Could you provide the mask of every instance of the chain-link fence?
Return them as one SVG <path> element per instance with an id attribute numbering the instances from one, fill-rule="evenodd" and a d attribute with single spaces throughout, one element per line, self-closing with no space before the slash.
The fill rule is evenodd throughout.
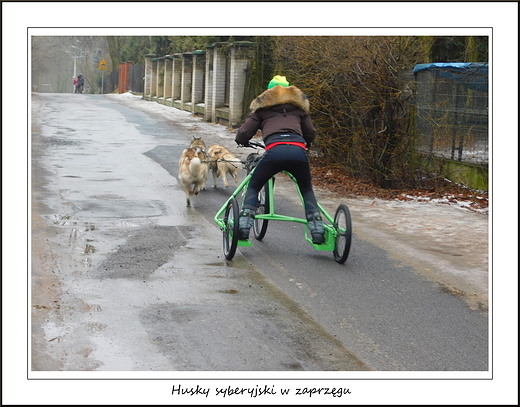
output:
<path id="1" fill-rule="evenodd" d="M 488 121 L 488 65 L 483 63 L 435 63 L 416 65 L 414 72 L 416 81 L 415 102 L 415 110 L 416 150 L 429 155 L 484 166 L 488 166 L 488 146 L 489 142 Z"/>

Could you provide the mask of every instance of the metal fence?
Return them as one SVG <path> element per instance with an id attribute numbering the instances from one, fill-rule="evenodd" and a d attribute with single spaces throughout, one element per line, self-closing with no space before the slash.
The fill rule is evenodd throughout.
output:
<path id="1" fill-rule="evenodd" d="M 142 93 L 144 90 L 144 64 L 139 64 L 135 65 L 130 65 L 128 69 L 128 90 L 135 92 Z"/>
<path id="2" fill-rule="evenodd" d="M 142 93 L 144 89 L 144 64 L 134 65 L 130 63 L 126 68 L 125 76 L 125 80 L 123 88 L 124 92 L 129 91 L 140 93 Z M 117 88 L 122 84 L 119 83 L 121 79 L 120 74 L 120 69 L 118 69 L 105 76 L 104 81 L 104 93 L 112 93 Z"/>
<path id="3" fill-rule="evenodd" d="M 415 94 L 415 113 L 416 150 L 426 154 L 458 161 L 484 166 L 488 166 L 489 129 L 488 118 L 488 65 L 473 63 L 439 63 L 417 65 L 414 70 L 416 87 Z"/>

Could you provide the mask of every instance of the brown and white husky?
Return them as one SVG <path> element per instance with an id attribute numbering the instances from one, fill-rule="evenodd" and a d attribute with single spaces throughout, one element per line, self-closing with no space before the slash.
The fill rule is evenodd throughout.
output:
<path id="1" fill-rule="evenodd" d="M 201 151 L 200 152 L 205 155 L 207 152 L 206 145 L 202 137 L 196 137 L 194 135 L 191 143 L 190 146 L 192 148 L 200 148 Z"/>
<path id="2" fill-rule="evenodd" d="M 224 183 L 226 188 L 230 186 L 227 177 L 228 173 L 232 176 L 236 183 L 238 183 L 238 171 L 241 166 L 241 161 L 228 151 L 226 147 L 215 144 L 209 147 L 208 152 L 208 170 L 212 171 L 214 183 L 213 187 L 217 189 L 217 177 L 220 176 Z"/>
<path id="3" fill-rule="evenodd" d="M 187 206 L 191 206 L 191 195 L 197 195 L 204 188 L 207 180 L 208 167 L 205 159 L 200 158 L 201 151 L 199 147 L 195 148 L 190 147 L 183 150 L 179 163 L 179 179 L 186 196 Z"/>

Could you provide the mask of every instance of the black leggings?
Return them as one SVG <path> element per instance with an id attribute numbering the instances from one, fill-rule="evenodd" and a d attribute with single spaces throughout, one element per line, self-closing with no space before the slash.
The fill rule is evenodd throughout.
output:
<path id="1" fill-rule="evenodd" d="M 305 208 L 306 212 L 314 212 L 318 210 L 317 201 L 313 191 L 311 180 L 310 166 L 306 152 L 302 147 L 290 145 L 277 145 L 266 151 L 258 163 L 252 175 L 244 200 L 244 208 L 256 208 L 258 194 L 261 189 L 271 177 L 284 170 L 293 175 L 296 179 L 304 200 Z"/>

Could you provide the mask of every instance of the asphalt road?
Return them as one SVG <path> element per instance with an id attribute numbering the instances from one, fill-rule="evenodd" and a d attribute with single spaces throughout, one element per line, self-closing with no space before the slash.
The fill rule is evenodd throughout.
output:
<path id="1" fill-rule="evenodd" d="M 233 261 L 227 261 L 222 254 L 222 234 L 212 219 L 232 189 L 209 187 L 193 199 L 193 207 L 187 208 L 177 177 L 178 158 L 193 136 L 204 136 L 206 143 L 230 143 L 192 128 L 99 95 L 32 94 L 32 269 L 31 291 L 32 371 L 396 371 L 485 371 L 489 369 L 487 308 L 470 306 L 466 298 L 420 272 L 421 255 L 409 262 L 398 259 L 389 249 L 356 232 L 356 217 L 351 253 L 345 265 L 336 264 L 331 252 L 316 251 L 303 240 L 303 225 L 271 221 L 265 239 L 249 248 L 239 248 Z M 298 216 L 302 210 L 289 181 L 280 177 L 276 185 L 282 213 Z M 327 197 L 326 208 L 333 212 L 339 202 Z"/>

